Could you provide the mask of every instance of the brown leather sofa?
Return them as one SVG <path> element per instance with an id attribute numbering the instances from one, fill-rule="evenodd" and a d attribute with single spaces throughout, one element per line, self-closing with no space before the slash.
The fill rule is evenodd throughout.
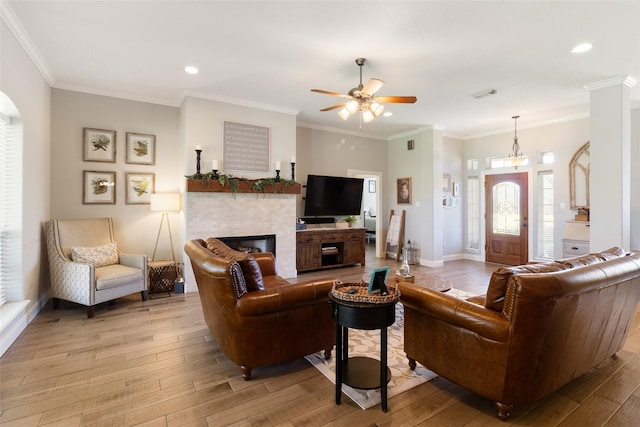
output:
<path id="1" fill-rule="evenodd" d="M 416 361 L 450 381 L 496 402 L 499 419 L 506 420 L 513 405 L 535 402 L 614 355 L 623 347 L 640 297 L 640 254 L 626 254 L 616 247 L 603 252 L 571 259 L 513 267 L 501 267 L 493 273 L 485 298 L 457 299 L 449 295 L 404 282 L 399 284 L 405 311 L 404 343 L 410 366 L 414 369 Z"/>
<path id="2" fill-rule="evenodd" d="M 335 341 L 335 326 L 328 297 L 333 281 L 329 280 L 296 284 L 291 284 L 276 274 L 275 259 L 273 253 L 255 253 L 250 255 L 233 250 L 217 239 L 210 238 L 206 242 L 200 239 L 186 242 L 185 250 L 190 259 L 196 279 L 205 320 L 211 333 L 226 356 L 241 368 L 244 380 L 250 380 L 253 367 L 270 365 L 291 360 L 324 350 L 326 359 L 330 358 Z"/>

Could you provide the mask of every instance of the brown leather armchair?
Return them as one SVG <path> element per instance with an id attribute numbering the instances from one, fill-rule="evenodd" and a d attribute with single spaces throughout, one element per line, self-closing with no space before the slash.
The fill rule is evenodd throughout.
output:
<path id="1" fill-rule="evenodd" d="M 205 320 L 213 336 L 226 356 L 241 368 L 244 380 L 250 380 L 253 367 L 270 365 L 292 360 L 324 349 L 326 359 L 330 358 L 335 341 L 335 329 L 328 295 L 333 284 L 332 280 L 295 284 L 291 284 L 276 274 L 274 254 L 269 253 L 245 254 L 231 249 L 218 240 L 212 238 L 205 241 L 199 239 L 186 242 L 185 250 L 190 259 L 197 283 Z"/>
<path id="2" fill-rule="evenodd" d="M 496 402 L 499 419 L 506 420 L 513 405 L 535 402 L 598 365 L 622 349 L 640 297 L 640 254 L 625 255 L 622 251 L 610 250 L 575 259 L 498 269 L 493 275 L 483 304 L 476 298 L 465 300 L 405 282 L 399 284 L 405 310 L 404 343 L 410 367 L 415 368 L 416 361 L 450 381 Z"/>

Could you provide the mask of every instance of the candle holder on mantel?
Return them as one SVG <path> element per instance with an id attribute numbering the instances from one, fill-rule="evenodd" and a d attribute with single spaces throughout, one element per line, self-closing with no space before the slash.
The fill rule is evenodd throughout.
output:
<path id="1" fill-rule="evenodd" d="M 294 181 L 295 181 L 295 162 L 291 162 L 291 180 Z"/>
<path id="2" fill-rule="evenodd" d="M 212 179 L 216 180 L 220 179 L 219 178 L 218 170 L 216 169 L 212 169 Z"/>
<path id="3" fill-rule="evenodd" d="M 196 178 L 200 178 L 202 177 L 201 170 L 201 154 L 202 150 L 201 149 L 197 149 L 195 150 L 196 154 Z"/>
<path id="4" fill-rule="evenodd" d="M 275 180 L 276 182 L 280 182 L 281 178 L 280 180 L 280 169 L 276 169 L 275 172 L 276 170 L 276 175 Z"/>

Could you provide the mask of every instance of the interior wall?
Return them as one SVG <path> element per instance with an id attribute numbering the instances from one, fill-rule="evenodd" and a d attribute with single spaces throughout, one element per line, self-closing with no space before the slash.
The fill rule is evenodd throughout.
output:
<path id="1" fill-rule="evenodd" d="M 630 230 L 631 234 L 630 239 L 630 249 L 640 251 L 640 107 L 631 110 L 631 128 L 630 132 L 631 148 L 631 218 Z"/>
<path id="2" fill-rule="evenodd" d="M 307 175 L 310 174 L 347 177 L 349 169 L 356 170 L 382 172 L 383 182 L 387 175 L 387 141 L 362 136 L 345 134 L 297 126 L 296 131 L 297 162 L 296 167 L 296 181 L 306 185 Z M 378 213 L 378 220 L 388 223 L 388 209 L 383 192 L 381 212 Z M 297 203 L 297 216 L 304 216 L 304 200 L 299 196 Z M 377 191 L 386 191 L 382 183 L 378 183 Z M 381 213 L 387 213 L 381 218 Z M 302 196 L 305 192 L 303 187 Z"/>
<path id="3" fill-rule="evenodd" d="M 588 141 L 590 136 L 589 119 L 584 118 L 560 123 L 525 129 L 518 129 L 518 138 L 522 151 L 529 156 L 530 165 L 519 170 L 530 170 L 531 174 L 534 204 L 530 205 L 530 215 L 529 222 L 531 250 L 529 257 L 534 259 L 537 252 L 538 214 L 536 207 L 537 172 L 551 170 L 554 176 L 554 251 L 556 259 L 562 257 L 562 239 L 566 221 L 572 220 L 577 212 L 570 209 L 569 174 L 569 164 L 576 151 Z M 488 158 L 504 156 L 510 152 L 513 139 L 513 131 L 508 132 L 466 140 L 464 144 L 465 165 L 467 159 L 479 159 L 479 165 L 478 176 L 489 170 Z M 549 165 L 537 165 L 537 152 L 554 151 L 554 163 Z M 513 168 L 505 168 L 504 172 L 511 172 Z M 470 174 L 465 168 L 465 178 Z M 481 243 L 485 237 L 481 234 Z"/>
<path id="4" fill-rule="evenodd" d="M 451 178 L 451 184 L 456 183 L 460 192 L 455 197 L 451 206 L 447 208 L 443 207 L 444 211 L 443 222 L 443 256 L 444 260 L 460 259 L 464 258 L 464 238 L 463 234 L 464 226 L 464 218 L 466 218 L 463 189 L 464 189 L 463 182 L 464 173 L 463 169 L 464 149 L 464 144 L 462 140 L 449 137 L 443 137 L 443 173 L 449 174 Z M 437 193 L 434 198 L 438 198 Z"/>
<path id="5" fill-rule="evenodd" d="M 118 246 L 127 252 L 144 253 L 151 259 L 161 219 L 161 212 L 151 212 L 149 204 L 125 204 L 125 173 L 155 173 L 155 192 L 179 192 L 184 181 L 183 158 L 184 153 L 179 140 L 179 122 L 180 116 L 178 108 L 58 89 L 53 89 L 52 94 L 52 116 L 51 135 L 52 141 L 51 164 L 51 218 L 66 219 L 113 217 Z M 116 204 L 83 204 L 83 174 L 85 170 L 116 171 Z M 83 127 L 112 130 L 116 130 L 116 163 L 83 161 Z M 155 165 L 126 164 L 126 131 L 156 135 Z M 177 260 L 182 261 L 183 220 L 179 214 L 170 214 L 171 223 Z M 171 258 L 167 229 L 165 225 L 158 247 L 156 260 Z"/>
<path id="6" fill-rule="evenodd" d="M 272 111 L 192 97 L 186 97 L 181 107 L 182 111 L 181 125 L 182 129 L 182 141 L 185 152 L 185 166 L 186 174 L 192 174 L 196 172 L 196 158 L 195 149 L 196 145 L 202 145 L 201 162 L 202 172 L 211 172 L 213 160 L 218 160 L 223 172 L 236 176 L 255 179 L 269 177 L 275 177 L 275 161 L 281 161 L 281 178 L 291 179 L 290 158 L 296 156 L 296 130 L 295 115 L 281 112 Z M 223 125 L 225 121 L 268 127 L 271 133 L 270 160 L 270 172 L 262 172 L 226 171 L 223 160 Z"/>
<path id="7" fill-rule="evenodd" d="M 24 310 L 15 321 L 17 326 L 13 333 L 18 334 L 37 313 L 48 298 L 48 265 L 46 261 L 46 247 L 44 240 L 43 223 L 50 218 L 50 189 L 49 185 L 51 144 L 50 133 L 51 114 L 50 87 L 39 71 L 34 65 L 4 22 L 0 19 L 0 88 L 13 102 L 18 109 L 23 122 L 23 172 L 22 179 L 23 193 L 22 204 L 22 274 L 24 290 L 24 296 L 29 302 Z M 9 326 L 4 323 L 3 328 Z"/>

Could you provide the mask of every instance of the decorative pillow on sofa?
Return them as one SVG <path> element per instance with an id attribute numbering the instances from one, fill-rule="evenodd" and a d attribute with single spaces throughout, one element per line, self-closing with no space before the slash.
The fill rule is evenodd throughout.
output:
<path id="1" fill-rule="evenodd" d="M 540 273 L 561 271 L 572 267 L 558 262 L 543 262 L 537 263 L 508 267 L 501 267 L 494 271 L 492 274 L 485 298 L 485 307 L 498 312 L 502 312 L 507 285 L 511 276 L 515 274 L 532 273 Z"/>
<path id="2" fill-rule="evenodd" d="M 216 255 L 224 258 L 230 260 L 238 261 L 246 258 L 248 254 L 241 252 L 237 251 L 229 247 L 219 240 L 214 238 L 208 238 L 206 242 L 207 244 L 207 249 Z"/>
<path id="3" fill-rule="evenodd" d="M 237 251 L 229 247 L 219 240 L 214 238 L 210 238 L 206 240 L 207 248 L 214 254 L 229 260 L 238 262 L 244 275 L 244 280 L 246 284 L 246 291 L 264 290 L 264 284 L 262 274 L 259 265 L 254 257 L 246 253 Z"/>
<path id="4" fill-rule="evenodd" d="M 247 288 L 244 276 L 241 268 L 238 262 L 233 262 L 230 266 L 229 270 L 236 295 L 237 299 L 241 297 L 247 293 Z"/>
<path id="5" fill-rule="evenodd" d="M 116 243 L 110 243 L 105 245 L 90 247 L 71 247 L 71 257 L 73 261 L 94 265 L 96 267 L 102 267 L 119 263 L 118 262 L 118 252 Z"/>
<path id="6" fill-rule="evenodd" d="M 253 256 L 248 256 L 244 259 L 239 261 L 245 279 L 246 285 L 248 291 L 264 290 L 264 284 L 262 274 L 258 263 Z"/>

